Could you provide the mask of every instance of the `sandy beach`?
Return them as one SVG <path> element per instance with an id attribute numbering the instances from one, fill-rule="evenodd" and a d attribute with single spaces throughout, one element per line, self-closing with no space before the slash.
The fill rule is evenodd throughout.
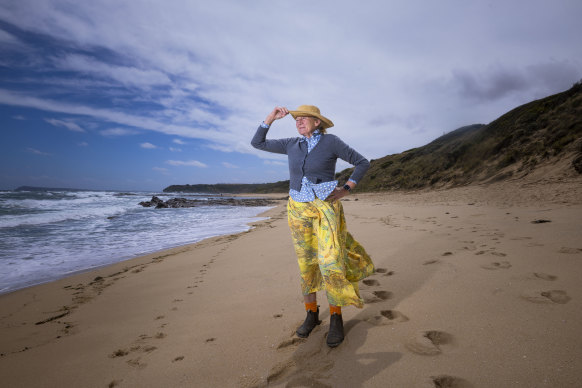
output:
<path id="1" fill-rule="evenodd" d="M 480 387 L 578 387 L 582 385 L 582 282 L 582 183 L 581 179 L 508 182 L 491 185 L 412 193 L 353 194 L 344 203 L 349 231 L 369 250 L 378 272 L 360 284 L 366 306 L 362 309 L 344 308 L 346 339 L 338 348 L 329 349 L 324 342 L 330 319 L 324 294 L 318 295 L 323 321 L 306 340 L 293 335 L 305 315 L 299 288 L 298 272 L 287 224 L 284 201 L 266 213 L 270 219 L 256 223 L 249 232 L 205 240 L 197 244 L 167 250 L 61 280 L 0 296 L 0 374 L 5 387 Z"/>

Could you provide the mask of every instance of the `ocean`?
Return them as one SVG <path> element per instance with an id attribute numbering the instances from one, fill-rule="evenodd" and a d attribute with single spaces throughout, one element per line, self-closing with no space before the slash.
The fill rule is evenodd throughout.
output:
<path id="1" fill-rule="evenodd" d="M 196 242 L 209 237 L 242 232 L 249 229 L 248 223 L 259 220 L 258 215 L 271 207 L 215 206 L 158 209 L 141 207 L 138 202 L 149 201 L 154 194 L 164 201 L 171 198 L 208 199 L 205 195 L 166 193 L 96 191 L 45 191 L 41 192 L 13 191 L 0 191 L 0 294 L 26 287 L 55 280 L 71 274 L 114 263 L 157 251 Z"/>

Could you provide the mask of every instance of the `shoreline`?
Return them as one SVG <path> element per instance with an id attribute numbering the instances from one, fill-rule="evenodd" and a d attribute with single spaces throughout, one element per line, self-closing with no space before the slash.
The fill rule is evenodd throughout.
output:
<path id="1" fill-rule="evenodd" d="M 578 279 L 582 256 L 580 180 L 557 185 L 496 185 L 417 193 L 354 193 L 344 203 L 348 229 L 370 254 L 379 272 L 359 284 L 366 307 L 344 309 L 345 342 L 331 351 L 324 343 L 329 321 L 325 295 L 318 295 L 323 323 L 306 339 L 299 340 L 293 333 L 304 317 L 297 270 L 283 203 L 257 216 L 271 218 L 251 223 L 252 229 L 241 233 L 210 238 L 197 243 L 161 251 L 54 282 L 0 295 L 3 311 L 0 321 L 0 371 L 10 386 L 33 386 L 42 375 L 46 386 L 122 387 L 127 386 L 199 386 L 254 387 L 295 385 L 380 387 L 389 382 L 395 386 L 437 386 L 447 381 L 460 387 L 519 386 L 573 386 L 582 378 L 578 322 L 582 319 L 582 288 Z M 540 218 L 551 222 L 536 224 Z"/>
<path id="2" fill-rule="evenodd" d="M 27 283 L 22 281 L 14 282 L 7 282 L 3 290 L 0 290 L 0 296 L 20 290 L 53 282 L 87 272 L 94 271 L 113 265 L 126 262 L 131 260 L 169 250 L 197 243 L 206 239 L 216 237 L 222 236 L 221 231 L 217 231 L 208 237 L 198 237 L 197 241 L 184 242 L 184 243 L 174 242 L 178 244 L 157 248 L 152 246 L 145 249 L 142 248 L 140 253 L 132 253 L 131 250 L 122 255 L 116 254 L 114 260 L 108 263 L 94 263 L 92 267 L 77 269 L 71 269 L 67 272 L 55 273 L 51 273 L 43 278 L 35 279 L 29 279 Z M 279 201 L 278 198 L 269 198 L 271 204 L 260 205 L 261 207 L 270 208 L 277 206 Z M 236 229 L 242 229 L 245 224 L 241 222 L 237 227 L 232 227 L 236 230 L 227 234 L 237 234 Z M 260 219 L 265 211 L 248 218 L 255 218 Z M 254 221 L 246 222 L 246 224 L 249 229 Z M 251 207 L 257 207 L 255 204 Z M 245 233 L 245 230 L 240 231 Z"/>

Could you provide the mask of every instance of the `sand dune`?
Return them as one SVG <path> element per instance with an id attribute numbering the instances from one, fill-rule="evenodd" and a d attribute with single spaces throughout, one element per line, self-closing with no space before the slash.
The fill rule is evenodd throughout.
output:
<path id="1" fill-rule="evenodd" d="M 510 183 L 417 193 L 355 194 L 344 203 L 349 230 L 369 251 L 377 268 L 376 274 L 361 282 L 361 293 L 367 304 L 363 309 L 344 308 L 345 342 L 333 350 L 324 344 L 330 317 L 324 295 L 319 295 L 322 322 L 306 340 L 296 337 L 293 332 L 305 317 L 296 266 L 283 203 L 266 213 L 271 219 L 256 224 L 250 232 L 206 240 L 201 243 L 161 252 L 51 283 L 1 296 L 0 369 L 4 386 L 17 387 L 264 387 L 578 387 L 582 381 L 582 340 L 580 334 L 582 287 L 579 280 L 582 267 L 582 183 L 578 180 L 534 184 Z"/>

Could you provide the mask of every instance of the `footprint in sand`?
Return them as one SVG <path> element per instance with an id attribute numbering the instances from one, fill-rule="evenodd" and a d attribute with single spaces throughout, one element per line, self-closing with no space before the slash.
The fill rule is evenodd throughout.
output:
<path id="1" fill-rule="evenodd" d="M 365 279 L 361 282 L 364 284 L 368 286 L 380 286 L 380 282 L 374 279 Z"/>
<path id="2" fill-rule="evenodd" d="M 562 247 L 561 247 L 558 252 L 560 253 L 567 254 L 573 254 L 582 253 L 582 248 L 581 248 Z"/>
<path id="3" fill-rule="evenodd" d="M 396 323 L 400 323 L 409 321 L 409 318 L 403 314 L 397 311 L 393 310 L 382 310 L 379 315 L 374 316 L 364 320 L 371 324 L 378 326 L 388 325 Z"/>
<path id="4" fill-rule="evenodd" d="M 423 386 L 427 388 L 431 387 L 438 388 L 472 388 L 473 386 L 467 381 L 461 378 L 456 377 L 447 375 L 440 375 L 438 376 L 431 376 L 429 381 Z"/>
<path id="5" fill-rule="evenodd" d="M 564 290 L 551 290 L 549 291 L 527 291 L 522 294 L 522 298 L 528 301 L 535 303 L 546 304 L 550 303 L 563 304 L 568 303 L 571 299 Z"/>
<path id="6" fill-rule="evenodd" d="M 380 221 L 385 224 L 388 225 L 390 225 L 390 218 L 391 217 L 388 216 L 380 218 Z"/>
<path id="7" fill-rule="evenodd" d="M 412 352 L 421 355 L 437 355 L 442 353 L 441 347 L 444 345 L 448 345 L 453 342 L 453 338 L 449 333 L 433 330 L 431 331 L 425 331 L 419 333 L 405 344 L 406 348 Z"/>
<path id="8" fill-rule="evenodd" d="M 427 265 L 436 264 L 440 262 L 439 260 L 435 259 L 431 260 L 429 260 L 424 262 L 423 265 Z"/>
<path id="9" fill-rule="evenodd" d="M 394 273 L 394 271 L 389 271 L 385 268 L 376 268 L 375 271 L 375 273 L 382 273 L 384 277 L 385 276 L 392 276 Z"/>
<path id="10" fill-rule="evenodd" d="M 129 354 L 129 351 L 128 351 L 124 349 L 118 349 L 108 356 L 111 358 L 123 357 Z"/>
<path id="11" fill-rule="evenodd" d="M 380 302 L 391 298 L 392 297 L 392 293 L 388 291 L 374 291 L 372 292 L 362 292 L 362 298 L 364 299 L 364 303 L 368 304 Z"/>
<path id="12" fill-rule="evenodd" d="M 493 262 L 487 265 L 482 265 L 481 268 L 489 270 L 506 269 L 508 269 L 512 267 L 512 266 L 509 262 L 505 261 L 500 261 L 502 262 Z"/>
<path id="13" fill-rule="evenodd" d="M 133 367 L 140 369 L 144 369 L 147 365 L 147 364 L 141 361 L 141 357 L 137 357 L 139 358 L 132 359 L 127 361 L 127 364 Z"/>
<path id="14" fill-rule="evenodd" d="M 540 279 L 551 281 L 553 281 L 557 280 L 557 276 L 552 275 L 544 273 L 534 273 L 534 276 Z"/>

